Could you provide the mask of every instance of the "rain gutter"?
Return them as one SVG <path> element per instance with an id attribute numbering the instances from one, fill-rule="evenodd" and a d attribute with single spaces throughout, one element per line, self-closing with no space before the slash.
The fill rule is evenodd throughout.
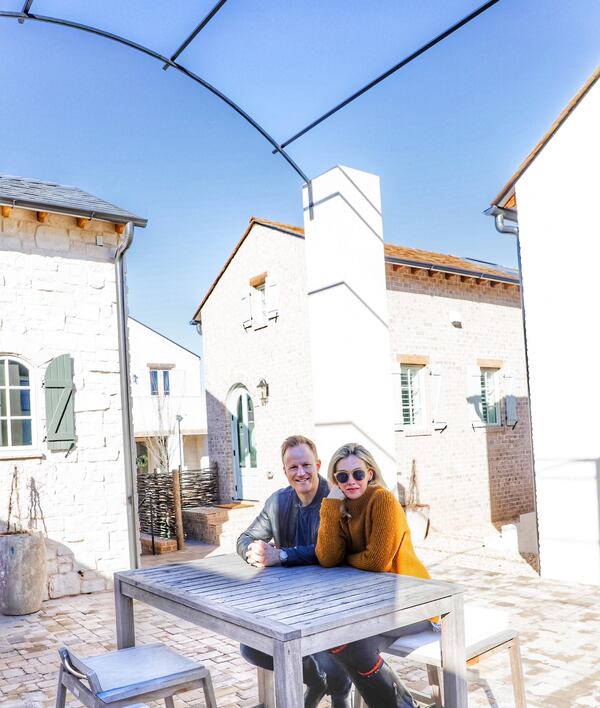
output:
<path id="1" fill-rule="evenodd" d="M 435 272 L 445 273 L 473 278 L 479 280 L 487 280 L 495 282 L 513 284 L 519 284 L 519 278 L 512 276 L 503 276 L 485 272 L 477 271 L 456 267 L 440 265 L 429 262 L 412 260 L 390 256 L 385 256 L 385 262 L 394 265 L 399 265 L 427 270 Z"/>
<path id="2" fill-rule="evenodd" d="M 139 567 L 138 539 L 137 496 L 135 475 L 134 440 L 132 414 L 132 405 L 130 383 L 130 365 L 127 314 L 126 271 L 125 254 L 132 244 L 134 235 L 134 223 L 130 220 L 125 226 L 123 237 L 116 249 L 115 258 L 119 355 L 120 363 L 120 384 L 122 408 L 122 421 L 125 471 L 126 508 L 128 524 L 128 543 L 130 564 L 131 568 Z"/>
<path id="3" fill-rule="evenodd" d="M 526 313 L 523 282 L 521 250 L 517 211 L 510 209 L 504 209 L 494 204 L 483 212 L 486 215 L 494 217 L 495 227 L 499 233 L 512 235 L 516 237 L 517 256 L 520 286 L 520 300 L 522 319 L 525 363 L 529 422 L 528 435 L 530 447 L 530 460 L 532 472 L 534 491 L 534 509 L 536 521 L 538 559 L 541 574 L 541 562 L 539 542 L 539 521 L 537 505 L 537 480 L 532 425 L 532 405 L 530 377 L 529 349 L 527 336 Z M 515 223 L 510 225 L 504 222 L 507 218 Z"/>

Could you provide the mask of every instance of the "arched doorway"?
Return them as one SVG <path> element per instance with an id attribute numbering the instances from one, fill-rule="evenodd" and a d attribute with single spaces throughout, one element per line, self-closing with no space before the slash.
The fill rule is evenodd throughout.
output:
<path id="1" fill-rule="evenodd" d="M 234 498 L 258 501 L 260 494 L 257 465 L 257 454 L 255 442 L 255 429 L 254 406 L 251 396 L 245 387 L 239 386 L 234 389 L 230 395 L 228 408 L 231 426 L 232 458 L 234 477 Z"/>

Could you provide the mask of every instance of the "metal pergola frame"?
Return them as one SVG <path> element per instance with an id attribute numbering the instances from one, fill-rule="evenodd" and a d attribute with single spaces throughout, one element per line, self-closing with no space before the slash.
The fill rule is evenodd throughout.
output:
<path id="1" fill-rule="evenodd" d="M 20 25 L 27 20 L 75 29 L 102 37 L 133 49 L 161 62 L 164 70 L 172 68 L 196 82 L 225 103 L 246 121 L 270 143 L 273 149 L 273 154 L 280 154 L 305 183 L 310 184 L 310 179 L 286 151 L 285 148 L 396 72 L 495 5 L 500 0 L 490 0 L 460 20 L 361 88 L 292 136 L 280 144 L 251 116 L 233 100 L 207 81 L 177 61 L 182 52 L 186 49 L 217 14 L 228 0 L 219 0 L 171 56 L 167 57 L 152 49 L 127 38 L 96 27 L 61 18 L 34 14 L 30 12 L 34 0 L 25 0 L 21 12 L 0 10 L 0 18 L 17 19 Z"/>

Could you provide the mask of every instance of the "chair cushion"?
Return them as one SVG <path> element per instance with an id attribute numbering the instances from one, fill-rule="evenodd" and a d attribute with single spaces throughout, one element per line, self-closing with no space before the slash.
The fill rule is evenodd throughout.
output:
<path id="1" fill-rule="evenodd" d="M 506 612 L 467 603 L 464 608 L 466 659 L 468 660 L 516 636 L 516 632 L 508 627 L 508 618 Z M 437 666 L 441 666 L 441 634 L 433 629 L 400 637 L 385 652 L 412 659 L 417 662 Z"/>
<path id="2" fill-rule="evenodd" d="M 82 659 L 83 663 L 96 673 L 103 692 L 132 685 L 137 685 L 155 681 L 166 680 L 174 675 L 193 670 L 203 670 L 202 666 L 181 655 L 162 644 L 158 643 L 149 645 L 143 645 Z"/>

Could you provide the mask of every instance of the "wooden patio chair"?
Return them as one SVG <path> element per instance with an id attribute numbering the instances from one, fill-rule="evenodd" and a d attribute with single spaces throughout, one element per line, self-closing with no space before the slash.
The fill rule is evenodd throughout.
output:
<path id="1" fill-rule="evenodd" d="M 174 708 L 173 694 L 197 688 L 203 688 L 206 707 L 213 708 L 217 706 L 209 670 L 204 667 L 182 656 L 160 643 L 124 649 L 96 656 L 81 658 L 65 648 L 59 650 L 61 661 L 56 702 L 56 708 L 64 708 L 67 690 L 86 706 L 91 708 L 132 706 L 147 701 L 164 699 L 167 708 Z"/>
<path id="2" fill-rule="evenodd" d="M 483 658 L 501 650 L 509 651 L 514 696 L 516 708 L 526 708 L 526 701 L 518 632 L 508 626 L 506 613 L 496 610 L 466 603 L 464 610 L 467 669 L 476 664 Z M 440 634 L 432 629 L 426 631 L 398 638 L 384 653 L 408 659 L 412 662 L 426 664 L 431 691 L 431 696 L 412 691 L 415 700 L 427 704 L 432 704 L 437 708 L 443 708 L 443 691 Z M 365 708 L 364 701 L 355 689 L 354 708 Z"/>

